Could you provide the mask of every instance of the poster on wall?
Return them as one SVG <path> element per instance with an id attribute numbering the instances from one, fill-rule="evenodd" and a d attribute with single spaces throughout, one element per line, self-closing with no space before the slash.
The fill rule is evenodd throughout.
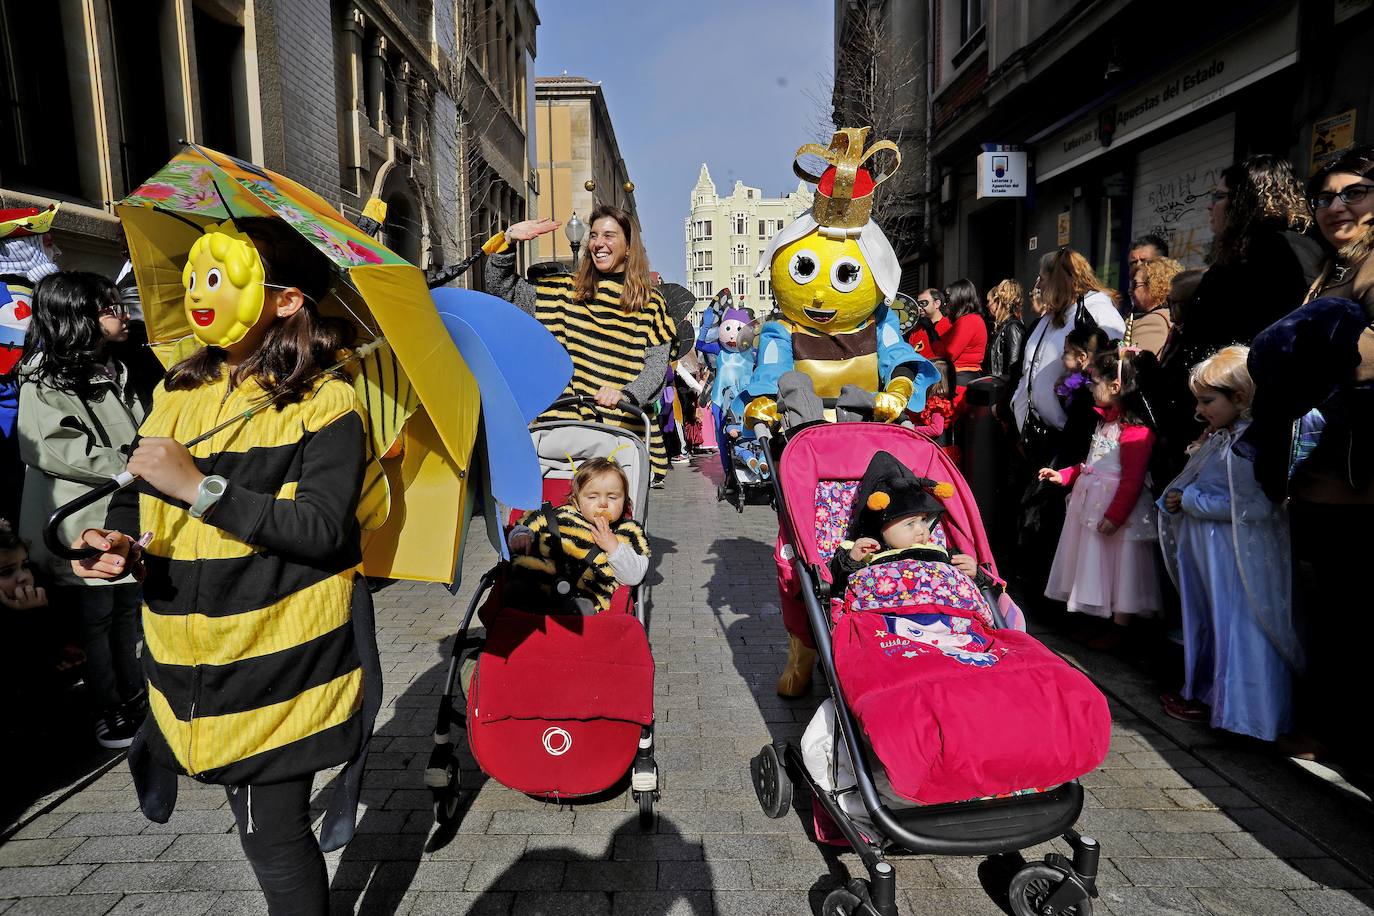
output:
<path id="1" fill-rule="evenodd" d="M 1058 214 L 1057 221 L 1057 245 L 1061 247 L 1069 245 L 1071 236 L 1071 215 L 1069 211 L 1065 211 Z"/>
<path id="2" fill-rule="evenodd" d="M 1309 174 L 1313 174 L 1319 169 L 1333 160 L 1340 151 L 1355 142 L 1356 109 L 1350 109 L 1336 115 L 1318 120 L 1313 124 Z"/>
<path id="3" fill-rule="evenodd" d="M 1235 114 L 1229 113 L 1207 124 L 1143 151 L 1137 156 L 1131 216 L 1131 238 L 1152 234 L 1165 239 L 1169 247 L 1169 255 L 1188 267 L 1203 267 L 1212 236 L 1209 219 L 1211 196 L 1222 171 L 1234 160 Z"/>

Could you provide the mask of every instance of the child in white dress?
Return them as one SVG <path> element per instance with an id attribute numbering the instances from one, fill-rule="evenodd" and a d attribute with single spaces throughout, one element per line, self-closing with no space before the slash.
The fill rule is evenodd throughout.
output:
<path id="1" fill-rule="evenodd" d="M 1072 487 L 1066 518 L 1047 584 L 1046 597 L 1066 602 L 1070 611 L 1111 619 L 1122 628 L 1136 615 L 1151 616 L 1161 608 L 1157 561 L 1155 508 L 1146 485 L 1149 460 L 1155 439 L 1148 406 L 1141 394 L 1140 376 L 1155 368 L 1154 355 L 1126 348 L 1096 355 L 1092 365 L 1092 390 L 1099 418 L 1087 458 L 1082 463 L 1062 469 L 1042 468 L 1039 479 Z M 1125 630 L 1116 628 L 1111 635 L 1093 644 L 1108 650 L 1118 645 Z"/>

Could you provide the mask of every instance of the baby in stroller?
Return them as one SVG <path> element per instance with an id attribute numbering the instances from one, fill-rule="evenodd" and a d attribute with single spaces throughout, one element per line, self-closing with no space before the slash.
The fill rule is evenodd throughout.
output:
<path id="1" fill-rule="evenodd" d="M 507 540 L 514 557 L 506 600 L 526 609 L 543 608 L 544 612 L 593 614 L 608 610 L 618 587 L 639 585 L 646 573 L 650 551 L 644 529 L 627 512 L 629 483 L 624 470 L 612 458 L 601 457 L 585 460 L 575 471 L 568 503 L 556 508 L 549 505 L 525 514 L 511 530 Z"/>
<path id="2" fill-rule="evenodd" d="M 855 494 L 848 535 L 831 561 L 834 658 L 841 692 L 861 724 L 866 745 L 884 770 L 879 789 L 893 804 L 939 804 L 1043 790 L 1065 782 L 1095 767 L 1106 754 L 1109 724 L 1105 702 L 1092 684 L 1023 632 L 1005 628 L 994 607 L 1001 584 L 969 555 L 948 552 L 939 521 L 954 487 L 919 477 L 889 452 L 878 451 L 871 460 Z M 808 769 L 821 784 L 830 782 L 833 740 L 817 740 L 833 729 L 834 709 L 822 706 L 802 742 Z M 824 749 L 825 757 L 806 753 L 808 744 Z M 1051 735 L 1050 747 L 1037 747 Z"/>
<path id="3" fill-rule="evenodd" d="M 879 571 L 876 567 L 906 559 L 946 563 L 980 590 L 997 586 L 996 581 L 979 568 L 973 557 L 962 553 L 951 554 L 932 540 L 933 530 L 945 510 L 939 499 L 954 494 L 951 485 L 917 477 L 889 453 L 881 451 L 875 454 L 865 479 L 872 487 L 860 515 L 861 533 L 854 541 L 842 541 L 831 562 L 831 579 L 836 593 L 845 594 L 851 576 L 866 568 L 873 574 L 901 578 L 901 570 Z M 991 622 L 991 612 L 988 608 L 986 617 Z"/>

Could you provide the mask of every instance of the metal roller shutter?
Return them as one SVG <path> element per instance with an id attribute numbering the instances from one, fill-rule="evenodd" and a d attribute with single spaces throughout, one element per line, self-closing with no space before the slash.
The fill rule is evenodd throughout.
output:
<path id="1" fill-rule="evenodd" d="M 1132 238 L 1150 232 L 1168 239 L 1171 255 L 1188 267 L 1201 267 L 1212 236 L 1208 220 L 1209 195 L 1222 171 L 1234 161 L 1235 114 L 1229 112 L 1215 120 L 1143 151 L 1137 156 L 1132 213 Z"/>

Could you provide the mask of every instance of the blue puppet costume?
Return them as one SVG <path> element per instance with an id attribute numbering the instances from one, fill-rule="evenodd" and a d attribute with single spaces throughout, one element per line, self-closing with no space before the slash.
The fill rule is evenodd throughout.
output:
<path id="1" fill-rule="evenodd" d="M 906 409 L 918 413 L 925 407 L 926 389 L 938 379 L 937 369 L 902 338 L 897 312 L 890 307 L 897 293 L 901 271 L 895 252 L 879 227 L 870 220 L 874 189 L 895 172 L 901 157 L 892 141 L 881 141 L 864 150 L 869 128 L 837 130 L 828 148 L 808 143 L 795 154 L 818 156 L 830 165 L 817 177 L 794 160 L 795 173 L 818 186 L 813 207 L 774 237 L 760 260 L 756 275 L 768 269 L 782 318 L 766 323 L 760 335 L 758 361 L 746 390 L 737 401 L 748 429 L 761 422 L 791 426 L 824 418 L 896 421 Z M 782 696 L 801 696 L 809 687 L 815 651 L 799 596 L 789 593 L 779 552 L 780 595 L 784 620 L 790 635 L 789 659 L 777 689 Z M 875 175 L 863 165 L 879 151 L 893 154 L 893 166 Z"/>
<path id="2" fill-rule="evenodd" d="M 884 140 L 864 151 L 868 128 L 838 130 L 827 149 L 808 143 L 796 155 L 817 155 L 831 164 L 821 176 L 813 176 L 796 161 L 793 168 L 799 176 L 818 185 L 814 206 L 772 239 L 755 272 L 769 271 L 782 319 L 766 323 L 760 336 L 758 362 L 743 400 L 748 409 L 747 422 L 784 420 L 788 426 L 819 418 L 818 398 L 828 417 L 862 418 L 891 423 L 906 409 L 919 413 L 924 407 L 926 390 L 937 378 L 936 368 L 903 340 L 897 313 L 890 308 L 900 282 L 900 266 L 887 238 L 870 219 L 873 191 L 896 170 L 900 158 L 893 143 Z M 863 165 L 875 152 L 893 152 L 895 164 L 876 178 Z"/>
<path id="3" fill-rule="evenodd" d="M 727 429 L 738 398 L 750 382 L 757 354 L 749 328 L 753 318 L 746 310 L 730 307 L 721 312 L 717 337 L 719 349 L 716 355 L 716 369 L 711 388 L 711 408 L 714 419 L 717 443 L 721 445 L 719 454 L 727 480 L 731 477 L 730 450 L 723 445 L 730 442 Z M 733 413 L 733 419 L 738 423 L 739 413 Z"/>

